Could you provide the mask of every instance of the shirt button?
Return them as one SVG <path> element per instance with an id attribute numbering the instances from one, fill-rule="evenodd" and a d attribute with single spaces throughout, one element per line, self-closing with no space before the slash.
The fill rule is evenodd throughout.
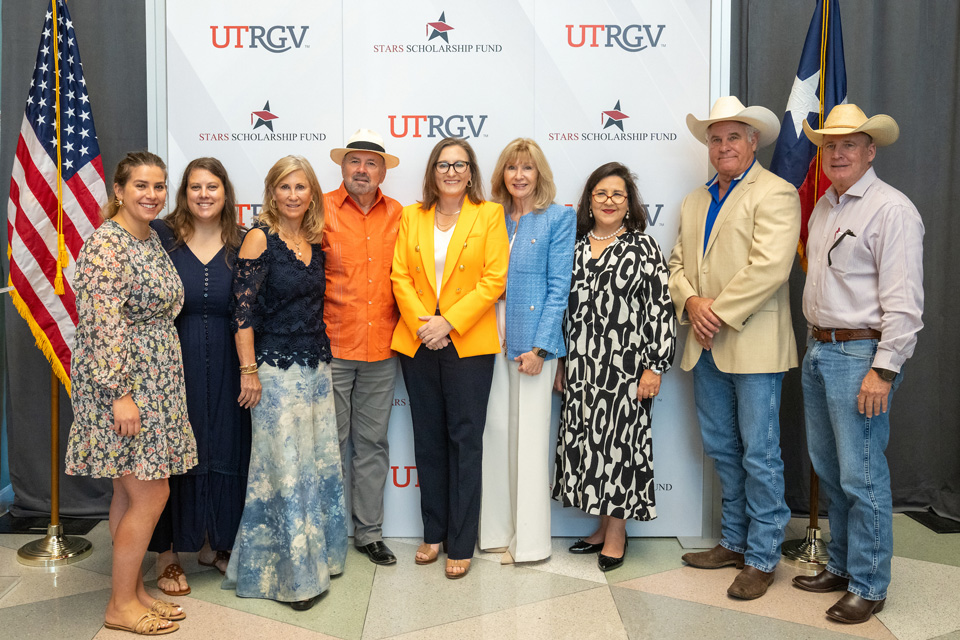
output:
<path id="1" fill-rule="evenodd" d="M 535 309 L 534 305 L 531 305 L 530 308 L 531 311 L 535 310 Z"/>
<path id="2" fill-rule="evenodd" d="M 423 291 L 422 289 L 418 289 L 418 294 L 421 294 L 422 296 Z"/>
<path id="3" fill-rule="evenodd" d="M 465 248 L 467 248 L 467 243 L 465 242 L 463 246 Z"/>
<path id="4" fill-rule="evenodd" d="M 415 247 L 415 252 L 420 252 L 420 247 L 421 246 L 417 245 Z"/>
<path id="5" fill-rule="evenodd" d="M 372 305 L 373 303 L 372 301 L 368 301 L 368 304 Z"/>
<path id="6" fill-rule="evenodd" d="M 461 292 L 461 288 L 459 286 L 456 290 L 457 293 Z"/>
<path id="7" fill-rule="evenodd" d="M 531 244 L 535 244 L 536 240 L 535 238 L 531 240 Z"/>
<path id="8" fill-rule="evenodd" d="M 372 239 L 368 236 L 365 238 L 368 240 Z"/>
<path id="9" fill-rule="evenodd" d="M 417 267 L 416 268 L 416 272 L 420 272 L 421 270 L 419 266 Z"/>
<path id="10" fill-rule="evenodd" d="M 368 279 L 368 283 L 372 283 L 372 279 Z"/>
<path id="11" fill-rule="evenodd" d="M 371 326 L 372 326 L 372 322 L 368 322 L 368 325 Z"/>
<path id="12" fill-rule="evenodd" d="M 367 259 L 369 260 L 367 261 L 372 261 L 372 257 Z"/>
<path id="13" fill-rule="evenodd" d="M 463 271 L 464 269 L 465 271 L 465 267 L 462 263 L 460 266 L 459 264 L 459 270 Z"/>

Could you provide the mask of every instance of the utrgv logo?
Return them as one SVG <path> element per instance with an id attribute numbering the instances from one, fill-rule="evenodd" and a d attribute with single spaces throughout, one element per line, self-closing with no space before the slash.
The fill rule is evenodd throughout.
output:
<path id="1" fill-rule="evenodd" d="M 592 24 L 593 25 L 566 25 L 568 45 L 575 48 L 581 47 L 589 42 L 589 47 L 611 47 L 615 45 L 628 52 L 638 52 L 650 47 L 657 47 L 666 25 L 645 25 L 633 24 L 625 26 Z M 602 32 L 606 35 L 604 43 L 598 42 L 598 32 Z M 576 37 L 579 42 L 574 42 L 576 30 L 580 30 Z M 603 37 L 599 38 L 603 42 Z"/>
<path id="2" fill-rule="evenodd" d="M 446 118 L 439 115 L 389 115 L 390 132 L 393 137 L 398 138 L 406 137 L 409 133 L 414 138 L 426 137 L 430 138 L 443 137 L 453 137 L 462 138 L 479 137 L 488 115 L 475 116 L 471 115 L 452 115 Z M 421 123 L 425 125 L 425 131 L 421 129 Z"/>
<path id="3" fill-rule="evenodd" d="M 222 27 L 210 25 L 212 43 L 215 48 L 222 49 L 226 48 L 233 44 L 233 48 L 262 48 L 273 53 L 283 53 L 293 48 L 300 49 L 303 45 L 308 26 L 297 27 L 280 25 L 269 27 L 255 25 L 247 26 L 223 26 L 224 33 L 223 42 L 218 42 L 218 30 Z"/>

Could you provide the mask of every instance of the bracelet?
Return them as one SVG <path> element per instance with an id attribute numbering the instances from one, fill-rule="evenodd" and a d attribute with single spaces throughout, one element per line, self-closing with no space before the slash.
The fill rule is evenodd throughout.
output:
<path id="1" fill-rule="evenodd" d="M 258 369 L 258 363 L 254 363 L 249 365 L 242 365 L 239 367 L 241 375 L 248 375 L 252 374 L 257 373 Z"/>

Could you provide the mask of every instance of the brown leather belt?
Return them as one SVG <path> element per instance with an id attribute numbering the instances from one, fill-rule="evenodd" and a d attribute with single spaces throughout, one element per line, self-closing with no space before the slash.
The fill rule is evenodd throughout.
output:
<path id="1" fill-rule="evenodd" d="M 814 339 L 821 342 L 841 342 L 865 339 L 880 339 L 882 335 L 880 331 L 872 329 L 824 329 L 817 327 L 811 327 L 811 334 Z"/>

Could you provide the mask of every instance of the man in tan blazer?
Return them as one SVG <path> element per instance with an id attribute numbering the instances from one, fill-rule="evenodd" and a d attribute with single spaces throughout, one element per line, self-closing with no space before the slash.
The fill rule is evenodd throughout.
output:
<path id="1" fill-rule="evenodd" d="M 790 512 L 784 501 L 783 465 L 779 445 L 779 409 L 782 377 L 787 369 L 798 365 L 797 348 L 791 323 L 788 282 L 800 231 L 800 206 L 796 188 L 758 165 L 755 150 L 776 140 L 780 121 L 766 107 L 745 107 L 736 97 L 721 97 L 705 121 L 688 114 L 687 126 L 696 138 L 708 145 L 710 161 L 718 173 L 705 185 L 694 190 L 682 201 L 679 237 L 671 255 L 669 289 L 682 324 L 690 325 L 681 365 L 684 370 L 693 370 L 695 399 L 705 453 L 713 459 L 722 487 L 722 532 L 720 544 L 706 552 L 685 554 L 682 559 L 693 567 L 709 569 L 733 565 L 743 568 L 727 591 L 733 598 L 752 599 L 762 596 L 772 582 Z"/>

